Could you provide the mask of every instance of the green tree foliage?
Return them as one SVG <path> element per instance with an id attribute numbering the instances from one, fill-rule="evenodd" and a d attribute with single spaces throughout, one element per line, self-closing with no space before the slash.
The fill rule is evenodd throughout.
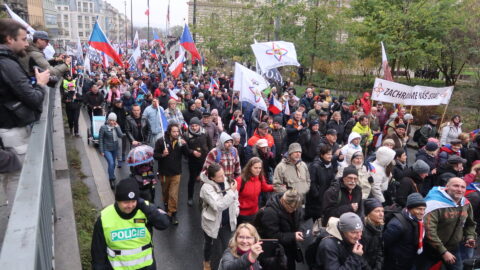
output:
<path id="1" fill-rule="evenodd" d="M 438 0 L 434 1 L 418 0 L 354 0 L 349 12 L 354 20 L 350 28 L 350 41 L 355 47 L 360 57 L 366 57 L 374 55 L 380 57 L 379 43 L 384 40 L 390 60 L 391 65 L 393 70 L 403 69 L 407 70 L 428 68 L 439 69 L 445 79 L 446 85 L 454 85 L 464 66 L 471 54 L 470 49 L 475 39 L 478 39 L 478 31 L 472 31 L 474 27 L 469 22 L 480 15 L 477 10 L 472 9 L 476 0 L 457 1 L 453 0 Z"/>

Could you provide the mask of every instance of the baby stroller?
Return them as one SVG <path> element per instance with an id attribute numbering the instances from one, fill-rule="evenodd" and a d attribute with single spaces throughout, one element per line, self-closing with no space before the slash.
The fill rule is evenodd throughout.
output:
<path id="1" fill-rule="evenodd" d="M 91 126 L 87 129 L 87 142 L 88 144 L 92 143 L 95 147 L 98 147 L 99 141 L 99 131 L 101 126 L 105 124 L 106 120 L 106 116 L 104 114 L 103 109 L 99 108 L 96 108 L 92 110 L 91 122 Z"/>
<path id="2" fill-rule="evenodd" d="M 147 145 L 141 145 L 132 149 L 129 153 L 127 157 L 127 163 L 130 168 L 131 176 L 136 179 L 139 186 L 140 192 L 140 197 L 148 201 L 153 204 L 155 196 L 155 185 L 158 181 L 154 172 L 153 161 L 153 148 Z"/>

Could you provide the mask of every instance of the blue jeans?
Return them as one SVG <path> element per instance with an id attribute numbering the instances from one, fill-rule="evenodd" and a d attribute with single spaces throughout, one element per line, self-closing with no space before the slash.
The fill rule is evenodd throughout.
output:
<path id="1" fill-rule="evenodd" d="M 462 241 L 459 246 L 459 253 L 460 255 L 462 260 L 466 260 L 472 258 L 474 255 L 475 250 L 474 248 L 470 248 L 465 246 L 465 241 Z"/>
<path id="2" fill-rule="evenodd" d="M 104 156 L 107 162 L 108 166 L 109 181 L 115 179 L 115 170 L 116 162 L 117 150 L 113 151 L 104 151 Z"/>
<path id="3" fill-rule="evenodd" d="M 441 256 L 436 259 L 429 256 L 425 254 L 422 254 L 418 257 L 416 265 L 416 270 L 427 270 L 432 266 L 439 262 L 441 260 Z M 442 260 L 444 268 L 448 270 L 462 270 L 463 268 L 463 263 L 462 258 L 460 253 L 460 249 L 458 249 L 454 252 L 450 251 L 456 258 L 456 260 L 454 264 L 448 264 Z"/>

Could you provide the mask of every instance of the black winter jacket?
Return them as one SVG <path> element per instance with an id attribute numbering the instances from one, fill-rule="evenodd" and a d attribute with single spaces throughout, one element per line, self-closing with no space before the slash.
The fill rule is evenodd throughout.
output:
<path id="1" fill-rule="evenodd" d="M 134 141 L 139 141 L 137 142 L 145 143 L 150 141 L 151 131 L 150 125 L 147 119 L 143 117 L 141 117 L 139 123 L 136 123 L 138 119 L 134 119 L 133 116 L 127 116 L 126 119 L 125 131 L 127 138 L 130 142 L 131 143 Z"/>
<path id="2" fill-rule="evenodd" d="M 352 252 L 353 246 L 345 241 L 336 238 L 332 236 L 323 238 L 317 250 L 316 262 L 320 265 L 319 270 L 365 270 L 369 269 L 367 264 L 364 258 Z"/>
<path id="3" fill-rule="evenodd" d="M 93 92 L 90 91 L 85 94 L 85 96 L 84 101 L 87 105 L 89 109 L 93 109 L 93 107 L 101 106 L 104 102 L 104 96 L 99 92 L 98 91 L 95 95 Z"/>
<path id="4" fill-rule="evenodd" d="M 212 147 L 211 144 L 211 140 L 209 140 L 208 136 L 201 127 L 198 133 L 194 133 L 191 131 L 191 127 L 189 127 L 189 131 L 185 133 L 185 139 L 187 143 L 187 147 L 188 157 L 189 162 L 201 163 L 203 164 L 209 151 Z M 197 151 L 201 153 L 201 156 L 198 158 L 193 155 L 193 151 Z"/>
<path id="5" fill-rule="evenodd" d="M 335 179 L 336 169 L 336 165 L 335 168 L 331 162 L 328 168 L 326 164 L 320 157 L 316 157 L 312 163 L 309 166 L 310 180 L 311 178 L 310 189 L 306 195 L 305 212 L 305 218 L 312 218 L 314 221 L 322 216 L 322 204 L 325 192 L 331 185 L 331 184 Z"/>
<path id="6" fill-rule="evenodd" d="M 301 134 L 298 142 L 301 146 L 302 150 L 302 160 L 305 162 L 309 163 L 313 161 L 318 155 L 319 145 L 322 138 L 322 137 L 319 131 L 315 132 L 310 129 L 305 130 L 302 134 Z"/>
<path id="7" fill-rule="evenodd" d="M 385 250 L 384 269 L 395 270 L 400 270 L 411 269 L 417 256 L 418 240 L 418 223 L 411 218 L 410 218 L 408 213 L 405 209 L 401 212 L 404 222 L 402 223 L 395 215 L 387 225 L 383 233 L 384 249 Z M 407 224 L 409 226 L 404 227 L 403 223 Z"/>
<path id="8" fill-rule="evenodd" d="M 24 105 L 26 109 L 34 113 L 35 119 L 38 120 L 42 112 L 43 106 L 43 101 L 45 93 L 44 87 L 37 85 L 33 86 L 29 77 L 18 61 L 18 57 L 5 45 L 0 45 L 0 124 L 0 128 L 8 128 L 19 127 L 19 122 L 13 111 L 10 110 L 4 105 L 8 103 L 15 103 L 19 101 Z"/>
<path id="9" fill-rule="evenodd" d="M 302 209 L 300 208 L 292 214 L 289 214 L 280 203 L 280 199 L 283 193 L 273 195 L 267 203 L 261 218 L 261 238 L 278 239 L 280 244 L 284 247 L 287 258 L 295 258 L 297 246 L 295 238 L 295 232 L 299 231 L 303 217 Z"/>
<path id="10" fill-rule="evenodd" d="M 163 176 L 167 176 L 180 175 L 182 172 L 182 154 L 187 154 L 187 148 L 186 144 L 179 147 L 178 142 L 173 146 L 169 135 L 165 133 L 165 136 L 157 140 L 155 144 L 154 153 L 154 157 L 158 162 L 158 170 L 159 174 Z M 162 157 L 163 152 L 165 148 L 165 144 L 169 152 L 168 156 Z M 166 141 L 164 145 L 164 140 Z"/>
<path id="11" fill-rule="evenodd" d="M 409 171 L 406 176 L 402 178 L 399 182 L 401 184 L 397 187 L 396 194 L 395 202 L 402 207 L 402 208 L 406 206 L 407 198 L 410 194 L 418 192 L 419 194 L 423 189 L 423 179 L 417 174 L 419 173 L 414 172 L 413 169 L 409 169 Z"/>
<path id="12" fill-rule="evenodd" d="M 335 129 L 337 132 L 337 143 L 342 144 L 343 142 L 345 126 L 344 122 L 340 120 L 339 122 L 335 121 L 333 119 L 329 121 L 327 125 L 327 130 L 330 129 Z"/>
<path id="13" fill-rule="evenodd" d="M 363 246 L 363 252 L 364 250 L 363 256 L 369 266 L 373 270 L 382 270 L 383 264 L 384 255 L 383 248 L 383 241 L 382 236 L 383 226 L 378 227 L 373 225 L 366 220 L 361 240 L 360 241 Z"/>
<path id="14" fill-rule="evenodd" d="M 197 117 L 200 121 L 202 118 L 202 114 L 199 110 L 195 109 L 196 110 L 190 110 L 192 109 L 188 108 L 184 110 L 183 109 L 182 114 L 184 118 L 184 121 L 189 125 L 190 125 L 190 121 L 193 117 Z"/>
<path id="15" fill-rule="evenodd" d="M 323 197 L 323 201 L 322 205 L 323 209 L 323 216 L 322 220 L 323 226 L 326 226 L 329 218 L 332 217 L 339 217 L 344 213 L 349 212 L 353 212 L 361 216 L 363 215 L 362 190 L 358 185 L 352 190 L 350 194 L 343 182 L 342 179 L 338 179 L 327 189 Z M 353 211 L 351 204 L 353 203 L 358 203 L 358 207 L 357 211 Z M 349 196 L 349 195 L 351 195 L 351 200 Z"/>

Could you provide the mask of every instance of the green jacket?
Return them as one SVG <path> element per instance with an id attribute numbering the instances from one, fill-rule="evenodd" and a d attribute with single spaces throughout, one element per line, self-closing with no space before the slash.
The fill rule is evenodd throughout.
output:
<path id="1" fill-rule="evenodd" d="M 475 233 L 476 224 L 474 220 L 472 207 L 470 203 L 467 203 L 462 206 L 441 208 L 436 209 L 426 214 L 424 218 L 425 232 L 425 243 L 434 249 L 440 256 L 447 251 L 455 251 L 458 247 L 460 242 L 465 239 L 476 239 L 476 231 Z"/>
<path id="2" fill-rule="evenodd" d="M 41 51 L 30 42 L 29 46 L 26 50 L 27 55 L 19 59 L 19 61 L 24 70 L 28 72 L 30 76 L 34 76 L 33 66 L 37 66 L 45 70 L 50 69 L 50 75 L 53 76 L 62 77 L 65 72 L 68 71 L 69 67 L 67 64 L 63 63 L 53 66 L 52 67 L 45 57 L 44 53 Z"/>

